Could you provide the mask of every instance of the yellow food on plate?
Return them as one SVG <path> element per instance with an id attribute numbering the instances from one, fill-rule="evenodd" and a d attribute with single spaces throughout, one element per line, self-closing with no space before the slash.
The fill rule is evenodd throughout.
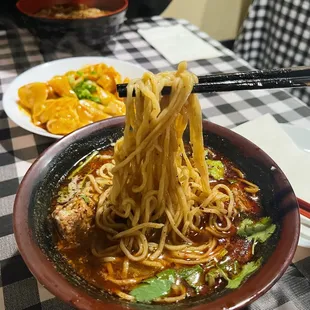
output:
<path id="1" fill-rule="evenodd" d="M 125 115 L 125 106 L 123 99 L 119 98 L 116 89 L 116 85 L 122 83 L 126 83 L 128 79 L 123 80 L 120 74 L 112 67 L 107 66 L 106 64 L 101 63 L 84 67 L 77 71 L 69 71 L 63 75 L 55 76 L 46 83 L 38 82 L 28 84 L 19 88 L 18 93 L 20 107 L 28 113 L 31 117 L 33 124 L 42 128 L 53 134 L 64 135 L 91 123 L 112 117 Z"/>
<path id="2" fill-rule="evenodd" d="M 31 110 L 33 107 L 35 103 L 44 103 L 48 96 L 48 88 L 47 84 L 43 83 L 31 83 L 19 88 L 18 93 L 18 97 L 19 95 L 20 102 L 23 106 L 23 107 Z"/>

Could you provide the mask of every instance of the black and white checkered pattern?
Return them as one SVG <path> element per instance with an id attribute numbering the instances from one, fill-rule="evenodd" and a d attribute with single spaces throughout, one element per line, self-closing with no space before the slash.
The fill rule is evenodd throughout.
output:
<path id="1" fill-rule="evenodd" d="M 234 49 L 237 54 L 251 64 L 254 68 L 263 69 L 299 66 L 310 66 L 310 0 L 255 0 L 249 10 L 249 15 L 245 21 L 241 32 L 235 43 Z M 289 89 L 289 92 L 298 97 L 310 107 L 310 88 Z"/>
<path id="2" fill-rule="evenodd" d="M 138 64 L 154 72 L 163 70 L 172 69 L 171 64 L 141 37 L 137 32 L 137 28 L 165 27 L 179 23 L 223 52 L 224 56 L 217 58 L 193 61 L 189 63 L 189 68 L 198 75 L 228 71 L 244 71 L 250 68 L 248 64 L 195 27 L 184 20 L 165 19 L 158 17 L 148 19 L 137 19 L 126 23 L 117 37 L 106 46 L 99 47 L 92 49 L 84 45 L 76 38 L 68 37 L 56 48 L 51 48 L 48 42 L 40 42 L 26 30 L 17 28 L 10 20 L 0 19 L 0 310 L 41 309 L 52 310 L 72 309 L 53 296 L 40 285 L 31 275 L 18 252 L 12 231 L 12 211 L 15 194 L 20 181 L 35 158 L 55 140 L 27 132 L 8 119 L 2 108 L 2 95 L 11 81 L 20 73 L 38 64 L 56 59 L 73 56 L 100 55 L 112 57 Z M 245 91 L 206 95 L 201 95 L 201 103 L 204 117 L 211 121 L 227 127 L 231 127 L 267 113 L 272 114 L 279 122 L 284 123 L 288 122 L 299 126 L 310 127 L 310 110 L 300 101 L 284 91 Z M 296 309 L 307 309 L 305 299 L 310 300 L 309 291 L 305 292 L 299 285 L 306 285 L 309 278 L 309 272 L 302 271 L 303 277 L 296 267 L 291 267 L 283 279 L 268 293 L 264 297 L 253 304 L 249 309 L 262 310 L 272 309 L 291 301 Z M 287 283 L 293 283 L 294 289 L 290 289 Z"/>

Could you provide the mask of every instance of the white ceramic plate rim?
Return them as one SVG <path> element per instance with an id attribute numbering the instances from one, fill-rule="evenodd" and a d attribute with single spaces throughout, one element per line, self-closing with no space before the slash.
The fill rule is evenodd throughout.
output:
<path id="1" fill-rule="evenodd" d="M 295 143 L 300 149 L 308 153 L 310 153 L 310 128 L 304 128 L 288 124 L 281 124 L 282 127 Z M 302 215 L 301 216 L 301 228 L 299 241 L 298 245 L 302 247 L 310 248 L 310 219 Z"/>
<path id="2" fill-rule="evenodd" d="M 35 82 L 44 82 L 56 75 L 60 75 L 70 70 L 77 70 L 85 65 L 98 63 L 102 62 L 114 67 L 123 77 L 134 78 L 141 77 L 147 70 L 140 66 L 139 65 L 113 58 L 98 56 L 91 56 L 89 57 L 73 57 L 56 60 L 44 63 L 29 69 L 15 78 L 5 91 L 3 98 L 3 107 L 5 112 L 14 123 L 28 131 L 40 135 L 58 139 L 63 137 L 63 135 L 52 134 L 45 130 L 32 124 L 30 117 L 20 110 L 17 103 L 18 95 L 18 88 L 28 83 Z"/>

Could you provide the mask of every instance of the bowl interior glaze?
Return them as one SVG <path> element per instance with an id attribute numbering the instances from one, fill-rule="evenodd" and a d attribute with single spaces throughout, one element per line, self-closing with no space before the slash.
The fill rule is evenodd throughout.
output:
<path id="1" fill-rule="evenodd" d="M 268 251 L 264 253 L 265 263 L 258 273 L 253 276 L 239 289 L 232 291 L 227 290 L 209 297 L 201 296 L 191 298 L 176 304 L 166 305 L 158 305 L 136 304 L 123 301 L 97 289 L 89 284 L 76 274 L 57 251 L 54 246 L 51 225 L 48 219 L 52 199 L 57 192 L 59 183 L 76 162 L 96 149 L 101 149 L 108 146 L 122 136 L 124 118 L 120 117 L 99 122 L 85 127 L 65 137 L 53 145 L 34 163 L 23 180 L 17 195 L 14 208 L 14 231 L 20 252 L 33 275 L 54 294 L 65 301 L 81 309 L 142 309 L 187 309 L 191 308 L 200 309 L 237 309 L 256 299 L 269 289 L 284 272 L 290 263 L 296 249 L 299 233 L 299 214 L 297 201 L 290 184 L 277 165 L 259 148 L 244 138 L 229 130 L 206 121 L 203 122 L 205 144 L 212 147 L 234 162 L 236 166 L 246 173 L 247 179 L 258 185 L 261 190 L 261 203 L 267 213 L 280 228 L 278 235 L 269 240 Z"/>

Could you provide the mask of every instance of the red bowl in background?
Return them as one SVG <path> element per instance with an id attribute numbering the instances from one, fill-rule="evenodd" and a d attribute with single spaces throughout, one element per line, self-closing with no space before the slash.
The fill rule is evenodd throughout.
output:
<path id="1" fill-rule="evenodd" d="M 128 5 L 128 0 L 44 0 L 21 0 L 17 2 L 16 6 L 21 14 L 26 28 L 43 40 L 47 39 L 52 43 L 57 45 L 61 40 L 65 40 L 71 36 L 75 37 L 84 42 L 84 44 L 92 46 L 106 43 L 108 41 L 117 33 L 121 25 L 123 24 Z M 81 18 L 77 19 L 73 18 L 64 19 L 56 18 L 48 18 L 35 16 L 35 14 L 44 8 L 48 8 L 60 4 L 84 4 L 88 6 L 110 11 L 110 13 L 104 16 L 88 18 Z"/>

